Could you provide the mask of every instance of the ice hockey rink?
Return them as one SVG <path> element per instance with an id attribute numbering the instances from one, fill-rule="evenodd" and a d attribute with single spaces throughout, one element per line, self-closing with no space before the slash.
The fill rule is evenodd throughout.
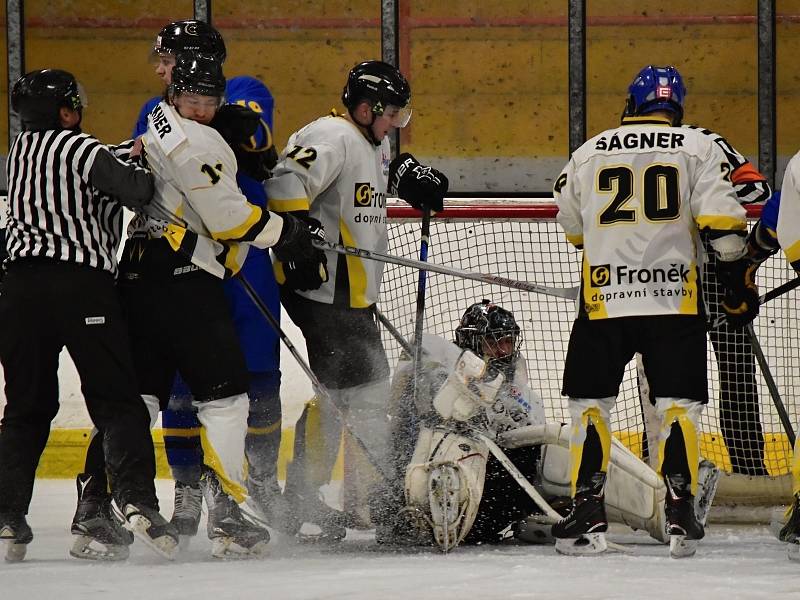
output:
<path id="1" fill-rule="evenodd" d="M 459 548 L 446 556 L 432 549 L 394 550 L 376 545 L 371 532 L 350 531 L 342 543 L 330 546 L 303 544 L 273 536 L 271 556 L 259 561 L 220 561 L 210 557 L 210 543 L 201 532 L 186 551 L 170 564 L 137 542 L 132 546 L 130 559 L 123 563 L 100 563 L 69 558 L 70 537 L 69 526 L 74 508 L 74 482 L 67 480 L 37 480 L 29 518 L 35 536 L 24 562 L 0 565 L 0 597 L 4 600 L 83 600 L 91 597 L 118 600 L 161 599 L 269 599 L 316 600 L 329 599 L 366 600 L 388 599 L 431 600 L 473 598 L 483 600 L 527 598 L 555 599 L 664 598 L 727 600 L 738 598 L 800 598 L 800 563 L 787 561 L 785 545 L 777 541 L 765 526 L 711 525 L 694 559 L 670 560 L 667 547 L 653 542 L 646 535 L 613 528 L 608 539 L 629 545 L 633 553 L 580 558 L 557 556 L 552 546 L 510 545 Z M 163 513 L 172 514 L 172 484 L 167 480 L 157 480 Z"/>

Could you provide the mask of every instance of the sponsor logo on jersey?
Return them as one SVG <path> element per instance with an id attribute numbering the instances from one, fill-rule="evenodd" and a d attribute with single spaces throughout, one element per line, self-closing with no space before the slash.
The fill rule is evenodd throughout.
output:
<path id="1" fill-rule="evenodd" d="M 610 270 L 610 266 L 609 264 L 590 266 L 590 280 L 593 287 L 603 287 L 608 285 L 611 283 Z"/>
<path id="2" fill-rule="evenodd" d="M 382 192 L 377 192 L 369 182 L 356 182 L 354 185 L 354 207 L 359 208 L 384 208 L 386 195 Z"/>
<path id="3" fill-rule="evenodd" d="M 690 269 L 683 263 L 671 263 L 668 267 L 634 268 L 627 265 L 619 265 L 613 268 L 608 264 L 590 266 L 589 275 L 593 287 L 604 287 L 612 284 L 621 285 L 629 285 L 657 283 L 689 283 Z"/>

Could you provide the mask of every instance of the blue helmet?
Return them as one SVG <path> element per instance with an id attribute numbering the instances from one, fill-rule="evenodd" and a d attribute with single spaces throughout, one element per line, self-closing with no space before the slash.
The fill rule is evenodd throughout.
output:
<path id="1" fill-rule="evenodd" d="M 682 77 L 676 68 L 672 66 L 660 67 L 650 65 L 643 68 L 637 75 L 629 87 L 629 94 L 623 116 L 638 116 L 661 110 L 673 112 L 676 116 L 675 124 L 679 124 L 683 116 L 683 106 L 686 90 Z"/>

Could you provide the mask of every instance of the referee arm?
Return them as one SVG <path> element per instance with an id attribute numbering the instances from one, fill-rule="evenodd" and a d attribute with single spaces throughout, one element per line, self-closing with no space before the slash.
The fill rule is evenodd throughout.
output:
<path id="1" fill-rule="evenodd" d="M 149 203 L 154 193 L 153 175 L 147 170 L 132 163 L 126 163 L 118 159 L 106 148 L 101 148 L 97 153 L 90 171 L 90 181 L 93 187 L 118 199 L 122 205 L 132 210 L 140 209 Z"/>

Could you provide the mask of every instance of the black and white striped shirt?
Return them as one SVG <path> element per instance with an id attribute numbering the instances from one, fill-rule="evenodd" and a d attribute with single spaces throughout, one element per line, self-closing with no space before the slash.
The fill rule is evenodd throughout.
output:
<path id="1" fill-rule="evenodd" d="M 77 131 L 65 129 L 23 132 L 14 140 L 7 159 L 8 196 L 7 249 L 11 261 L 28 257 L 45 257 L 117 273 L 117 253 L 122 231 L 123 206 L 140 206 L 150 200 L 153 191 L 152 176 L 145 169 L 119 160 L 94 137 Z"/>

